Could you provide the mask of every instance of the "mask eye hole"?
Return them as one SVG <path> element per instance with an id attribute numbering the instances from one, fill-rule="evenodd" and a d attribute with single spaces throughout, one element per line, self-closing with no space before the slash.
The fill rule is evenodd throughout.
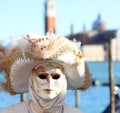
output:
<path id="1" fill-rule="evenodd" d="M 41 79 L 46 79 L 47 78 L 47 74 L 46 73 L 42 73 L 37 76 Z"/>
<path id="2" fill-rule="evenodd" d="M 52 78 L 57 80 L 58 79 L 60 78 L 60 74 L 54 73 L 56 74 L 52 74 Z"/>

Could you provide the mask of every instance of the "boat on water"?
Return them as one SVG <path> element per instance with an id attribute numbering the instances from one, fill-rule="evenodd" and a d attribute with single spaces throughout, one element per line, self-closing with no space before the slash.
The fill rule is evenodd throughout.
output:
<path id="1" fill-rule="evenodd" d="M 116 86 L 116 90 L 114 94 L 115 94 L 115 113 L 120 113 L 120 97 L 118 93 L 118 86 Z M 110 104 L 109 104 L 102 113 L 110 113 L 111 107 L 110 109 Z"/>

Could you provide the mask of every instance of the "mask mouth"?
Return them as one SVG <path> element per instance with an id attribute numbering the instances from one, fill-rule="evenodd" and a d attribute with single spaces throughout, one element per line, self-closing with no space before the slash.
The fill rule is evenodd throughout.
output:
<path id="1" fill-rule="evenodd" d="M 47 93 L 52 93 L 50 92 L 54 90 L 50 89 L 42 89 Z"/>

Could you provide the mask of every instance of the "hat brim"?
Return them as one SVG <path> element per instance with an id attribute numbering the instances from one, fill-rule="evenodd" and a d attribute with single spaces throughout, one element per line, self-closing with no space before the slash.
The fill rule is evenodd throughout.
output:
<path id="1" fill-rule="evenodd" d="M 8 89 L 11 94 L 22 93 L 27 93 L 28 91 L 28 86 L 29 88 L 28 83 L 29 83 L 28 81 L 34 67 L 36 67 L 38 65 L 45 63 L 45 62 L 54 63 L 61 65 L 63 68 L 66 76 L 67 82 L 68 80 L 67 85 L 67 89 L 78 89 L 83 87 L 81 86 L 84 86 L 86 80 L 85 77 L 87 75 L 80 76 L 79 72 L 79 68 L 84 68 L 84 66 L 78 67 L 78 65 L 74 64 L 68 64 L 58 60 L 46 59 L 46 60 L 35 58 L 37 57 L 31 57 L 34 59 L 32 59 L 28 56 L 33 56 L 29 54 L 27 57 L 27 59 L 22 57 L 22 55 L 21 57 L 17 57 L 16 59 L 12 64 L 11 62 L 11 67 L 9 71 L 10 75 L 8 75 L 7 80 L 10 81 L 6 83 L 10 83 L 8 85 L 9 88 Z M 15 54 L 14 53 L 13 57 L 17 56 Z M 20 54 L 18 50 L 18 52 L 16 54 Z M 19 55 L 17 55 L 19 56 L 21 55 Z"/>
<path id="2" fill-rule="evenodd" d="M 62 66 L 65 71 L 64 70 L 66 77 L 66 78 L 68 82 L 67 87 L 68 85 L 67 89 L 77 89 L 84 84 L 85 79 L 85 75 L 83 76 L 79 76 L 79 75 L 78 71 L 76 67 L 76 65 L 74 65 L 64 64 L 64 62 L 52 60 L 38 61 L 34 61 L 29 59 L 25 59 L 19 58 L 21 59 L 16 60 L 12 65 L 10 72 L 10 80 L 12 89 L 14 89 L 14 92 L 19 93 L 27 93 L 28 91 L 28 86 L 29 88 L 28 83 L 29 83 L 28 81 L 34 67 L 36 67 L 38 65 L 42 64 L 46 62 L 59 64 L 62 65 Z M 78 76 L 76 76 L 77 74 Z"/>

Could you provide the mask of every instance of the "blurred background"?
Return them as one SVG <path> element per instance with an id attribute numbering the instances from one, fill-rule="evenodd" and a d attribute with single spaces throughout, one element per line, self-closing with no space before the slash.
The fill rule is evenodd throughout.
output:
<path id="1" fill-rule="evenodd" d="M 84 91 L 79 91 L 79 97 L 80 104 L 79 108 L 86 113 L 102 113 L 110 103 L 109 78 L 109 39 L 112 39 L 112 43 L 111 48 L 112 52 L 113 70 L 114 82 L 119 88 L 120 78 L 120 51 L 119 53 L 120 45 L 120 13 L 119 15 L 120 7 L 119 8 L 120 0 L 110 0 L 112 1 L 106 0 L 77 0 L 36 0 L 32 1 L 26 0 L 19 0 L 21 1 L 13 0 L 9 1 L 5 0 L 0 2 L 0 41 L 2 45 L 6 46 L 10 41 L 12 37 L 16 37 L 22 34 L 31 33 L 36 32 L 42 35 L 46 34 L 47 30 L 53 29 L 55 33 L 59 36 L 64 36 L 75 42 L 81 42 L 81 48 L 85 57 L 86 57 L 93 79 L 93 84 L 88 90 Z M 0 94 L 0 110 L 7 106 L 15 103 L 20 102 L 20 95 L 12 96 L 5 92 L 1 91 Z M 65 102 L 73 106 L 76 106 L 75 99 L 75 91 L 68 91 L 66 97 Z M 3 82 L 5 81 L 4 75 L 1 72 L 0 77 L 0 81 Z M 118 93 L 119 96 L 119 90 Z"/>

